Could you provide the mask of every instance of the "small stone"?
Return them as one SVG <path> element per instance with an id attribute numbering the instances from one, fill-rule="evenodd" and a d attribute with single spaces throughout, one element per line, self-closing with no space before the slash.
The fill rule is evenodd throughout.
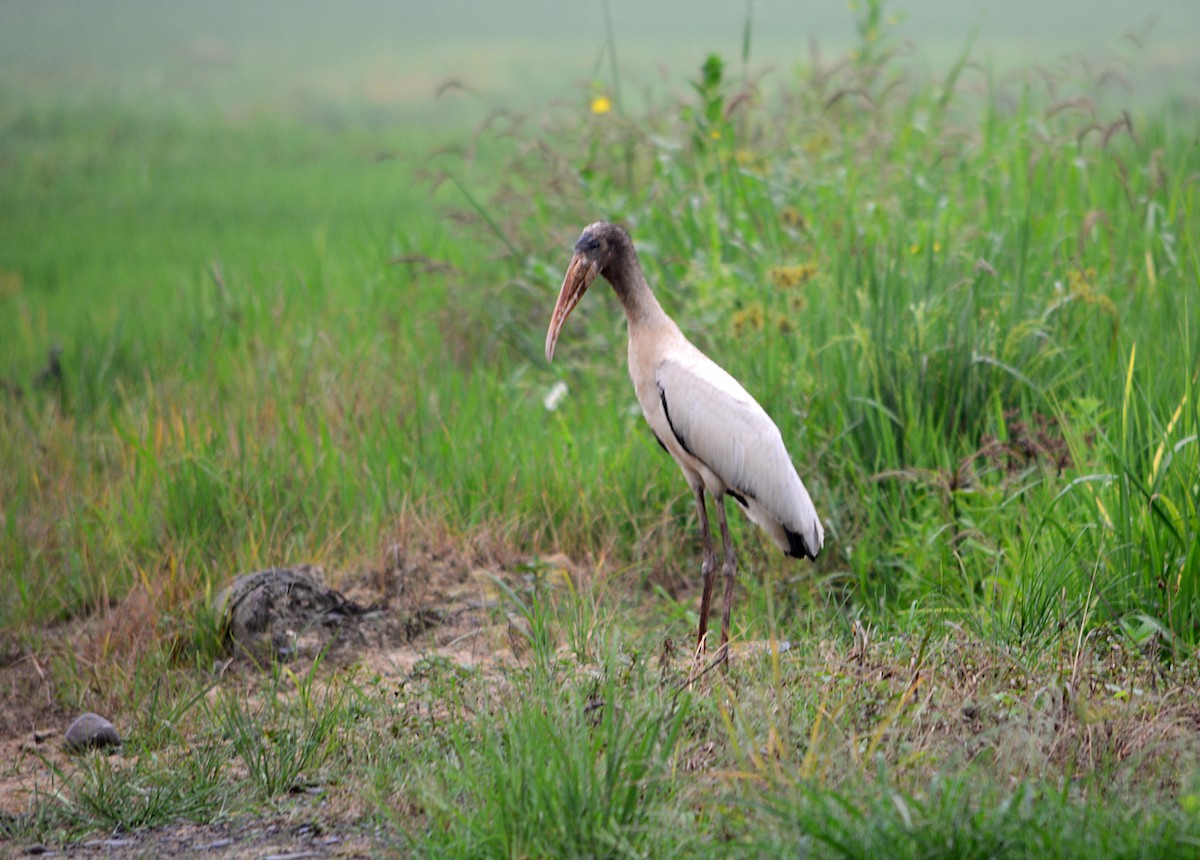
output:
<path id="1" fill-rule="evenodd" d="M 122 741 L 113 724 L 99 715 L 88 712 L 77 718 L 65 732 L 65 748 L 71 752 L 79 752 L 121 745 Z"/>

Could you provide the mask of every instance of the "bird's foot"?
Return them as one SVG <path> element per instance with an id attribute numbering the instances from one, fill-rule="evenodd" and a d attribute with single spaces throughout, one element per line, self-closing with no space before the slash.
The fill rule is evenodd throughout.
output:
<path id="1" fill-rule="evenodd" d="M 698 643 L 693 656 L 692 666 L 685 681 L 680 685 L 680 689 L 685 688 L 691 692 L 696 681 L 714 669 L 720 667 L 722 673 L 727 672 L 729 657 L 729 646 L 727 642 L 722 644 L 712 659 L 706 661 L 705 639 L 701 639 Z"/>
<path id="2" fill-rule="evenodd" d="M 730 643 L 727 641 L 721 645 L 713 659 L 713 664 L 721 668 L 722 673 L 728 673 L 730 649 Z"/>
<path id="3" fill-rule="evenodd" d="M 702 633 L 699 637 L 693 652 L 691 663 L 686 680 L 681 686 L 691 691 L 695 680 L 705 673 L 703 666 L 706 653 L 707 637 L 707 633 Z"/>

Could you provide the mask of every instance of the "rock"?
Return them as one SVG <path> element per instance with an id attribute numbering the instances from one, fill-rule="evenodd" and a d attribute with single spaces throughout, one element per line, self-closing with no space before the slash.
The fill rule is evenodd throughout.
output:
<path id="1" fill-rule="evenodd" d="M 313 656 L 332 641 L 345 623 L 370 611 L 323 584 L 321 568 L 307 565 L 293 568 L 273 568 L 239 576 L 213 598 L 212 609 L 224 622 L 230 639 L 238 652 L 261 662 L 277 659 L 286 661 L 302 655 Z"/>
<path id="2" fill-rule="evenodd" d="M 66 749 L 71 752 L 81 752 L 94 749 L 102 749 L 113 746 L 120 746 L 122 740 L 111 722 L 97 714 L 88 712 L 78 717 L 67 730 L 64 737 Z"/>

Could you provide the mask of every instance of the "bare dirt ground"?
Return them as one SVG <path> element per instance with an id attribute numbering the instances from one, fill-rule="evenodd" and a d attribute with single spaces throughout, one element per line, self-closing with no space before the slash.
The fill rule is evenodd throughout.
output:
<path id="1" fill-rule="evenodd" d="M 531 586 L 530 574 L 521 572 L 519 562 L 486 538 L 467 546 L 444 537 L 400 542 L 389 548 L 382 568 L 333 578 L 338 588 L 327 587 L 328 577 L 318 568 L 286 569 L 312 578 L 313 588 L 303 579 L 286 594 L 250 594 L 247 603 L 258 599 L 256 641 L 231 642 L 229 659 L 215 670 L 243 688 L 258 671 L 254 663 L 273 649 L 299 674 L 321 653 L 327 665 L 361 667 L 367 674 L 391 681 L 407 677 L 421 661 L 438 657 L 465 666 L 499 670 L 522 661 L 526 639 L 521 635 L 521 618 L 511 615 L 492 571 L 502 571 L 506 583 L 518 593 Z M 67 649 L 88 653 L 96 638 L 113 637 L 137 640 L 142 636 L 123 628 L 148 614 L 114 605 L 104 617 L 75 621 L 45 632 L 39 653 L 14 647 L 0 657 L 0 815 L 23 815 L 36 799 L 60 790 L 53 771 L 72 772 L 75 757 L 63 749 L 63 732 L 78 713 L 62 705 L 50 661 Z M 300 798 L 294 815 L 238 820 L 213 826 L 186 824 L 93 838 L 68 846 L 0 845 L 0 855 L 139 857 L 185 856 L 226 857 L 372 857 L 387 849 L 379 836 L 351 825 L 333 830 L 311 823 L 330 818 Z M 562 556 L 541 561 L 542 570 L 557 569 L 560 584 L 572 564 Z M 124 736 L 129 715 L 108 714 Z M 396 851 L 394 833 L 388 845 Z"/>
<path id="2" fill-rule="evenodd" d="M 798 697 L 819 700 L 832 716 L 828 730 L 808 736 L 805 758 L 838 770 L 869 740 L 899 769 L 978 763 L 1010 780 L 1110 768 L 1132 783 L 1177 788 L 1200 757 L 1200 695 L 1196 667 L 1190 663 L 1166 672 L 1161 661 L 1110 635 L 1066 636 L 1054 670 L 1033 670 L 996 643 L 984 643 L 952 628 L 918 657 L 915 645 L 897 638 L 874 642 L 870 631 L 857 627 L 853 641 L 811 643 L 780 654 L 783 661 L 803 661 L 788 674 Z M 391 684 L 409 676 L 421 661 L 434 657 L 478 668 L 504 685 L 505 669 L 524 661 L 526 637 L 492 571 L 517 593 L 531 588 L 532 567 L 489 546 L 462 547 L 450 541 L 423 541 L 391 547 L 381 568 L 343 576 L 327 594 L 307 587 L 275 600 L 274 617 L 264 634 L 273 647 L 284 651 L 298 672 L 322 651 L 333 666 L 356 665 Z M 133 833 L 101 834 L 71 845 L 0 844 L 0 856 L 131 857 L 191 856 L 249 858 L 369 857 L 404 852 L 403 837 L 370 829 L 360 801 L 334 792 L 285 798 L 265 817 L 236 817 L 214 826 L 183 823 Z M 76 765 L 62 747 L 62 733 L 75 714 L 63 707 L 47 657 L 65 646 L 86 650 L 87 638 L 112 620 L 91 619 L 46 632 L 44 651 L 10 650 L 0 658 L 0 815 L 27 813 L 34 798 L 60 789 L 52 770 L 69 774 Z M 709 779 L 720 757 L 711 739 L 698 738 L 683 750 L 684 769 Z M 586 585 L 568 558 L 553 558 L 537 564 L 543 588 Z M 243 687 L 257 672 L 249 658 L 233 656 L 216 670 Z M 735 663 L 746 665 L 765 658 L 765 643 L 741 643 L 734 653 Z M 676 648 L 665 673 L 676 679 L 685 675 L 690 657 Z M 124 735 L 131 722 L 126 714 L 110 716 Z M 715 673 L 700 686 L 719 684 Z"/>
<path id="3" fill-rule="evenodd" d="M 272 860 L 303 860 L 307 858 L 373 858 L 381 855 L 380 841 L 369 835 L 348 830 L 332 832 L 308 824 L 296 825 L 281 819 L 254 819 L 226 825 L 206 826 L 182 824 L 111 837 L 90 839 L 69 846 L 56 848 L 36 844 L 19 846 L 15 856 L 81 858 L 92 857 L 117 858 L 139 858 L 194 857 Z"/>

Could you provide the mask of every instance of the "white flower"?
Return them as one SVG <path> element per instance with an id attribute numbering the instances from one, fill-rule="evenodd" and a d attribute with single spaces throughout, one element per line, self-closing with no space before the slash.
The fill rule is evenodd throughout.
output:
<path id="1" fill-rule="evenodd" d="M 560 380 L 554 383 L 546 393 L 543 398 L 543 404 L 546 410 L 551 411 L 556 410 L 568 393 L 568 386 L 564 381 Z"/>

